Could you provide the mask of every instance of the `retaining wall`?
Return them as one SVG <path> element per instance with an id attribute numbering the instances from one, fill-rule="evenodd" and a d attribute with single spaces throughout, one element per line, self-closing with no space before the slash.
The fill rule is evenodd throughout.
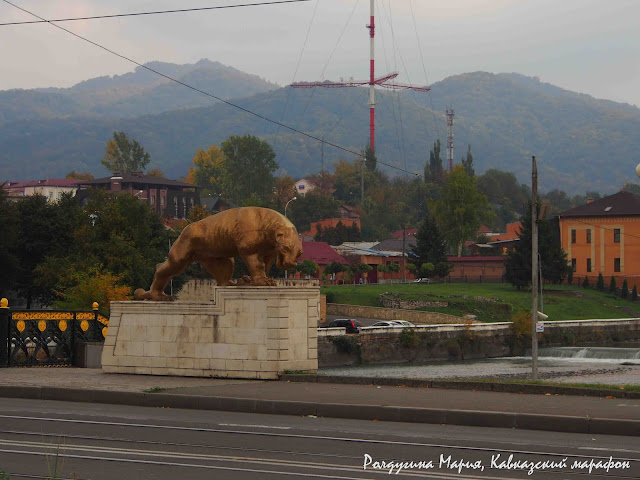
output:
<path id="1" fill-rule="evenodd" d="M 360 364 L 374 364 L 416 362 L 434 360 L 454 360 L 487 358 L 522 355 L 531 345 L 530 333 L 518 335 L 512 322 L 487 324 L 459 324 L 418 326 L 412 329 L 362 327 L 359 334 L 345 335 L 344 328 L 318 329 L 318 357 L 319 367 Z M 546 346 L 607 345 L 615 342 L 640 341 L 640 318 L 627 319 L 545 322 L 545 332 L 539 334 L 539 345 Z"/>

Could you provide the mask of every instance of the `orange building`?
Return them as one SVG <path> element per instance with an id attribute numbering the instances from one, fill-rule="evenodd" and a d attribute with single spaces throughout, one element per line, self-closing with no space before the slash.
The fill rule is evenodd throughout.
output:
<path id="1" fill-rule="evenodd" d="M 640 197 L 627 191 L 622 191 L 615 194 L 566 211 L 559 215 L 559 227 L 562 246 L 578 280 L 586 276 L 592 285 L 596 280 L 600 272 L 605 278 L 605 283 L 609 283 L 610 277 L 614 275 L 618 288 L 626 278 L 630 289 L 635 285 L 640 286 Z"/>

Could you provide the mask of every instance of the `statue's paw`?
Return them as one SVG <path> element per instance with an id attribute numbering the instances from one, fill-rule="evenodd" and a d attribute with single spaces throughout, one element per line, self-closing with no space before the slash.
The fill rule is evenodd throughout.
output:
<path id="1" fill-rule="evenodd" d="M 165 301 L 173 301 L 174 299 L 172 296 L 168 295 L 163 292 L 158 292 L 149 290 L 147 291 L 139 287 L 134 293 L 134 299 L 137 300 Z"/>
<path id="2" fill-rule="evenodd" d="M 247 275 L 244 275 L 243 277 L 235 279 L 230 280 L 228 284 L 230 286 L 242 286 L 251 285 L 251 277 Z"/>
<path id="3" fill-rule="evenodd" d="M 254 277 L 251 283 L 254 286 L 276 286 L 276 282 L 273 278 L 261 277 Z"/>

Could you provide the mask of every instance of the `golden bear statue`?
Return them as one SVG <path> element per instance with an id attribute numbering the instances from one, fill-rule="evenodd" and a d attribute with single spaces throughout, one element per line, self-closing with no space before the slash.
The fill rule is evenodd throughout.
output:
<path id="1" fill-rule="evenodd" d="M 242 207 L 229 209 L 189 225 L 184 229 L 170 250 L 167 260 L 157 265 L 153 281 L 150 290 L 138 289 L 133 293 L 136 300 L 173 300 L 170 296 L 165 294 L 164 290 L 171 278 L 181 273 L 193 262 L 199 262 L 214 278 L 219 286 L 246 284 L 257 286 L 275 285 L 275 281 L 267 276 L 274 261 L 279 269 L 293 269 L 302 251 L 302 244 L 295 227 L 285 216 L 271 209 L 256 207 Z M 251 276 L 238 281 L 233 280 L 234 259 L 237 255 L 244 260 Z"/>

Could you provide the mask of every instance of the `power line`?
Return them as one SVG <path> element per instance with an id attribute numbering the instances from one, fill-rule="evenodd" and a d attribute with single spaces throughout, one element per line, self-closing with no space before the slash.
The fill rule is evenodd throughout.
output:
<path id="1" fill-rule="evenodd" d="M 254 3 L 236 4 L 208 7 L 155 11 L 131 13 L 106 15 L 82 17 L 66 18 L 46 20 L 44 19 L 38 20 L 0 23 L 0 26 L 4 26 L 28 24 L 32 24 L 86 20 L 117 18 L 135 16 L 140 16 L 164 14 L 177 13 L 185 13 L 189 12 L 236 8 L 258 6 L 265 6 L 292 3 L 308 2 L 313 0 L 274 0 L 276 1 Z"/>
<path id="2" fill-rule="evenodd" d="M 17 9 L 29 14 L 52 26 L 64 31 L 113 55 L 132 63 L 153 73 L 192 90 L 207 96 L 256 117 L 260 119 L 287 129 L 291 131 L 351 154 L 364 158 L 362 153 L 338 145 L 311 134 L 302 131 L 278 121 L 270 118 L 221 98 L 215 95 L 190 85 L 145 65 L 89 39 L 73 32 L 42 17 L 30 11 L 16 5 L 7 0 L 2 0 Z M 407 171 L 402 168 L 382 162 L 377 162 L 393 169 L 413 174 L 417 177 L 422 177 L 419 173 Z"/>

